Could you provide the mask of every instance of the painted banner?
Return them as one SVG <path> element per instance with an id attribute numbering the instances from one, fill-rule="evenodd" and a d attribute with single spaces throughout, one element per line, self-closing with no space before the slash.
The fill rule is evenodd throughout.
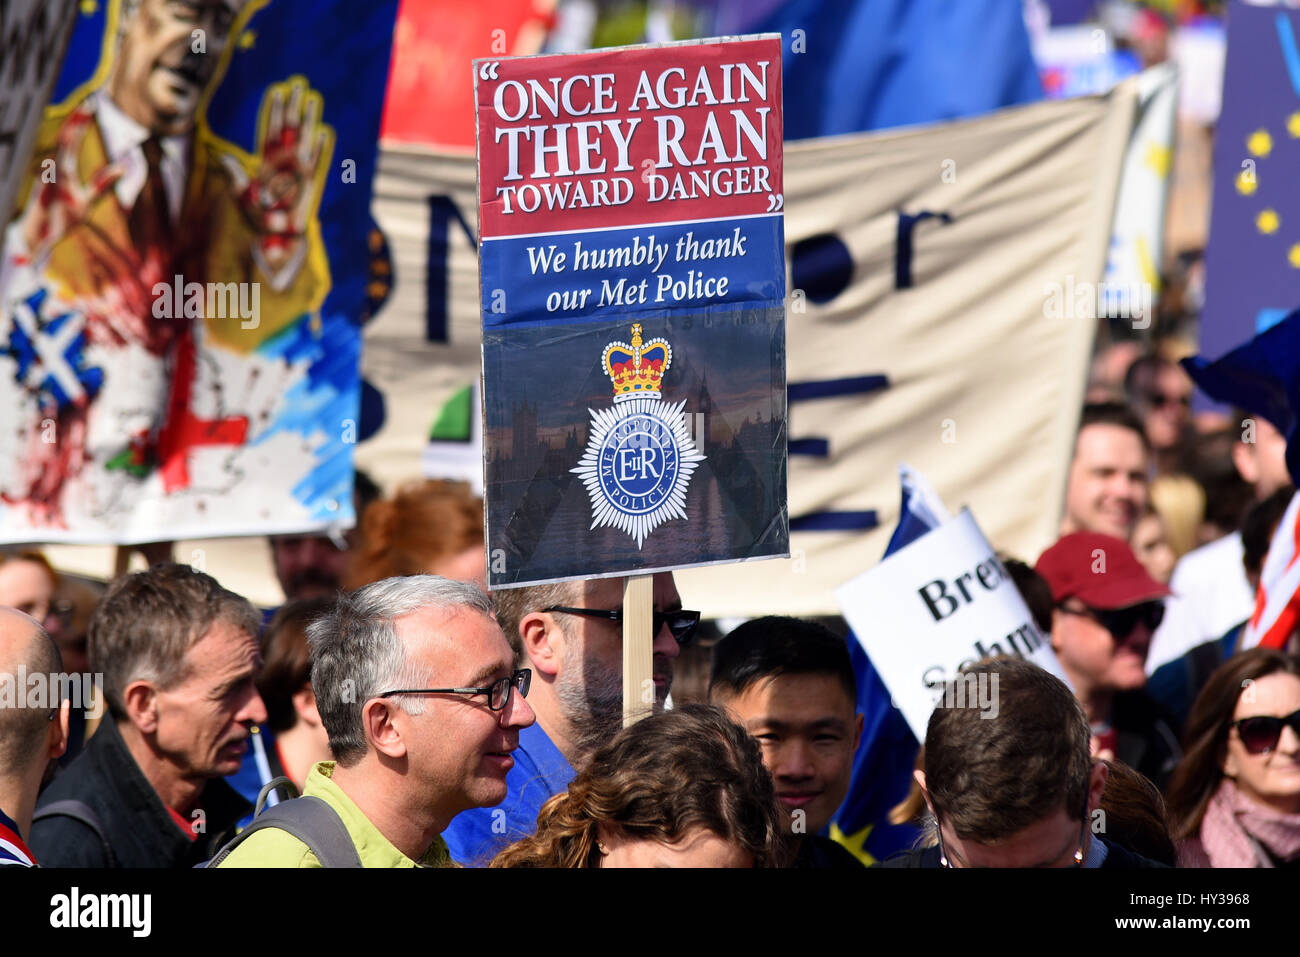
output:
<path id="1" fill-rule="evenodd" d="M 588 54 L 476 61 L 481 296 L 489 579 L 493 588 L 788 555 L 786 496 L 784 265 L 780 41 L 768 37 L 605 50 Z"/>
<path id="2" fill-rule="evenodd" d="M 0 262 L 0 404 L 7 426 L 0 438 L 0 540 L 122 543 L 312 529 L 352 523 L 352 448 L 358 437 L 360 325 L 367 309 L 370 186 L 397 0 L 358 5 L 337 0 L 229 0 L 178 4 L 155 0 L 79 4 L 67 57 L 38 130 Z"/>
<path id="3" fill-rule="evenodd" d="M 1294 174 L 1300 161 L 1300 10 L 1235 2 L 1228 11 L 1228 42 L 1221 113 L 1215 135 L 1210 238 L 1206 252 L 1206 298 L 1200 321 L 1200 355 L 1221 356 L 1275 323 L 1300 304 L 1300 179 Z"/>

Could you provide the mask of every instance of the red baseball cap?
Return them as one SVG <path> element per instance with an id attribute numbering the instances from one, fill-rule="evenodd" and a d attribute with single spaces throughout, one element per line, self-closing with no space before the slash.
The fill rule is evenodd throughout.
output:
<path id="1" fill-rule="evenodd" d="M 1068 598 L 1076 598 L 1092 608 L 1114 610 L 1170 596 L 1173 592 L 1149 575 L 1128 544 L 1120 538 L 1093 532 L 1076 532 L 1062 537 L 1039 557 L 1035 569 L 1050 585 L 1054 602 L 1059 603 Z"/>

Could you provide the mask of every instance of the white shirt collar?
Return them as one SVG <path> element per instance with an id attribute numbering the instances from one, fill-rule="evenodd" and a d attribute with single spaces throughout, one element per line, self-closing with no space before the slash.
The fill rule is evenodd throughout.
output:
<path id="1" fill-rule="evenodd" d="M 147 172 L 147 165 L 141 146 L 151 135 L 150 131 L 122 111 L 101 88 L 90 95 L 90 107 L 95 116 L 109 162 L 118 163 L 124 170 L 114 189 L 125 208 L 131 208 L 143 187 Z M 184 190 L 190 141 L 188 136 L 180 134 L 159 138 L 163 153 L 161 166 L 169 207 L 173 220 L 178 219 Z"/>

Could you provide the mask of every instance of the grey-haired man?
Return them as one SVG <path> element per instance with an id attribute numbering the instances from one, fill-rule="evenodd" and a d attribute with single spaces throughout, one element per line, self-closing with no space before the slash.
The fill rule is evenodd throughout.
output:
<path id="1" fill-rule="evenodd" d="M 341 596 L 331 612 L 308 627 L 313 691 L 336 761 L 317 764 L 309 775 L 303 795 L 320 798 L 339 816 L 364 867 L 428 867 L 450 863 L 440 834 L 460 811 L 499 804 L 507 794 L 506 780 L 520 731 L 536 720 L 525 699 L 530 672 L 515 670 L 511 649 L 491 613 L 489 599 L 478 587 L 430 575 L 386 579 Z M 279 827 L 270 827 L 250 835 L 220 863 L 221 867 L 320 867 L 323 863 L 306 843 Z"/>

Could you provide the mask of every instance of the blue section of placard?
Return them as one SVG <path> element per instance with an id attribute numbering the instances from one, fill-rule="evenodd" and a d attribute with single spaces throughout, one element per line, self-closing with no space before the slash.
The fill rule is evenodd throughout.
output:
<path id="1" fill-rule="evenodd" d="M 481 247 L 482 309 L 485 329 L 529 323 L 605 317 L 610 309 L 631 314 L 779 301 L 784 298 L 783 218 L 765 216 L 485 240 Z"/>

